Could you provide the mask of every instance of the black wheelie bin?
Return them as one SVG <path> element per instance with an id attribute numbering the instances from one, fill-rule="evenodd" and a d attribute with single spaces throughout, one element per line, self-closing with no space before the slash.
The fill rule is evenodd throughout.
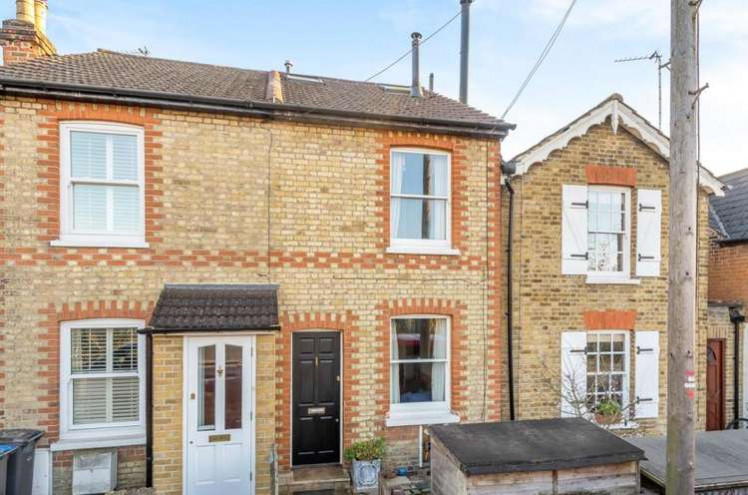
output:
<path id="1" fill-rule="evenodd" d="M 9 456 L 7 468 L 6 491 L 6 495 L 31 495 L 33 482 L 34 456 L 37 442 L 43 435 L 43 431 L 28 429 L 7 429 L 5 430 L 0 430 L 0 444 L 9 444 L 15 446 L 16 450 Z"/>

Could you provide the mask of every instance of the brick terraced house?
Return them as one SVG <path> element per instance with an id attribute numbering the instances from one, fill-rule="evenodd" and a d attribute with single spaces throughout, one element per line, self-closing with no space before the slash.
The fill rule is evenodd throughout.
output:
<path id="1" fill-rule="evenodd" d="M 664 434 L 666 421 L 668 217 L 669 197 L 669 139 L 622 101 L 620 95 L 614 95 L 512 160 L 508 169 L 515 169 L 502 196 L 504 212 L 514 211 L 512 223 L 502 222 L 511 238 L 511 299 L 510 318 L 513 389 L 501 397 L 511 399 L 517 419 L 585 415 L 603 400 L 612 399 L 625 409 L 616 430 L 622 434 Z M 700 177 L 701 186 L 698 279 L 699 349 L 707 349 L 708 195 L 723 195 L 721 183 L 702 167 Z M 699 425 L 704 428 L 706 403 L 704 399 L 706 354 L 700 352 L 697 396 Z"/>
<path id="2" fill-rule="evenodd" d="M 710 203 L 711 248 L 709 255 L 709 287 L 710 317 L 712 321 L 715 354 L 717 365 L 722 364 L 722 374 L 717 366 L 711 382 L 715 400 L 723 399 L 726 407 L 716 409 L 713 414 L 718 417 L 723 416 L 723 422 L 732 420 L 736 417 L 748 418 L 748 362 L 745 358 L 748 347 L 745 331 L 745 312 L 748 305 L 748 168 L 719 177 L 728 187 L 724 197 L 712 197 Z"/>
<path id="3" fill-rule="evenodd" d="M 500 143 L 512 126 L 477 110 L 419 87 L 393 86 L 320 77 L 206 65 L 102 51 L 58 56 L 44 33 L 46 1 L 18 0 L 19 18 L 4 23 L 0 37 L 7 63 L 0 70 L 0 212 L 3 273 L 0 304 L 0 428 L 26 427 L 44 430 L 37 462 L 37 484 L 50 483 L 55 494 L 67 494 L 87 461 L 115 473 L 118 487 L 153 485 L 159 494 L 270 493 L 275 479 L 288 488 L 300 467 L 341 462 L 342 450 L 354 441 L 380 435 L 388 440 L 388 466 L 418 464 L 424 425 L 499 419 L 500 403 Z"/>

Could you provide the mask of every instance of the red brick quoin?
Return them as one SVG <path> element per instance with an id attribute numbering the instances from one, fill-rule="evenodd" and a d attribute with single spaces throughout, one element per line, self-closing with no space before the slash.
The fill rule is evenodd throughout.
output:
<path id="1" fill-rule="evenodd" d="M 39 419 L 37 425 L 41 428 L 46 430 L 46 434 L 40 442 L 40 446 L 45 446 L 58 440 L 60 431 L 59 414 L 60 369 L 59 365 L 60 353 L 60 323 L 66 321 L 100 318 L 126 318 L 148 320 L 153 308 L 153 303 L 147 303 L 109 300 L 105 301 L 96 301 L 80 302 L 72 304 L 65 303 L 58 307 L 51 303 L 46 308 L 38 310 L 43 319 L 39 326 L 44 328 L 37 350 L 41 356 L 37 375 L 40 379 L 39 395 L 38 400 L 42 404 L 37 412 Z"/>

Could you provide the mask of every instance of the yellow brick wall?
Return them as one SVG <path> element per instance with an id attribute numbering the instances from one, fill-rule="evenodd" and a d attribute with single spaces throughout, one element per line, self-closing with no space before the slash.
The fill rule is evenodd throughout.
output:
<path id="1" fill-rule="evenodd" d="M 0 179 L 3 193 L 0 208 L 3 231 L 2 342 L 0 381 L 0 426 L 41 427 L 47 431 L 45 443 L 57 441 L 59 432 L 59 322 L 73 315 L 146 318 L 165 283 L 278 283 L 281 318 L 296 329 L 323 328 L 343 331 L 345 376 L 350 379 L 344 402 L 343 444 L 383 432 L 389 394 L 389 368 L 385 359 L 389 327 L 383 316 L 393 307 L 457 308 L 460 360 L 451 367 L 461 386 L 452 393 L 457 411 L 468 421 L 498 417 L 499 376 L 498 329 L 500 315 L 498 281 L 498 142 L 483 139 L 347 127 L 322 126 L 135 107 L 9 98 L 0 101 Z M 146 144 L 146 213 L 148 249 L 50 247 L 59 230 L 59 121 L 68 119 L 121 121 L 144 126 Z M 453 174 L 455 202 L 452 218 L 460 254 L 455 256 L 387 255 L 385 220 L 389 202 L 385 173 L 391 144 L 427 146 L 450 150 L 458 166 Z M 290 360 L 283 359 L 261 371 L 275 377 L 275 396 L 257 407 L 276 408 L 275 437 L 282 470 L 290 464 Z M 155 398 L 166 412 L 162 449 L 163 484 L 171 483 L 165 473 L 180 472 L 179 460 L 167 450 L 181 442 L 172 409 L 180 402 L 181 387 L 176 379 L 165 381 Z M 176 374 L 181 361 L 180 343 L 161 337 L 163 365 Z M 257 462 L 268 460 L 271 433 L 263 429 L 264 445 L 258 440 Z M 276 356 L 288 357 L 289 329 L 274 341 Z M 413 461 L 418 446 L 403 440 Z"/>
<path id="2" fill-rule="evenodd" d="M 515 370 L 516 411 L 519 419 L 554 417 L 559 416 L 560 352 L 561 334 L 566 331 L 585 331 L 584 311 L 629 310 L 638 311 L 634 330 L 655 330 L 660 332 L 659 419 L 639 420 L 639 432 L 664 433 L 665 424 L 667 368 L 667 295 L 668 237 L 667 233 L 669 200 L 667 163 L 652 150 L 623 128 L 614 134 L 609 123 L 592 127 L 586 135 L 571 141 L 567 147 L 552 153 L 545 162 L 532 166 L 526 174 L 515 178 L 511 183 L 516 191 L 513 254 L 513 319 Z M 657 277 L 642 277 L 640 285 L 589 285 L 585 276 L 561 275 L 562 185 L 567 184 L 587 185 L 586 165 L 636 167 L 636 188 L 657 189 L 662 190 L 662 208 L 661 275 Z M 703 192 L 700 199 L 698 331 L 697 360 L 699 378 L 697 399 L 698 423 L 703 429 L 705 414 L 705 372 L 704 351 L 706 346 L 707 310 L 706 298 L 708 241 L 707 214 L 707 197 Z M 631 274 L 635 279 L 636 247 L 636 192 L 632 191 L 631 235 Z M 631 331 L 630 386 L 631 400 L 635 400 L 635 334 Z M 502 395 L 504 418 L 508 415 L 507 393 Z M 502 213 L 506 219 L 508 194 L 504 194 Z"/>

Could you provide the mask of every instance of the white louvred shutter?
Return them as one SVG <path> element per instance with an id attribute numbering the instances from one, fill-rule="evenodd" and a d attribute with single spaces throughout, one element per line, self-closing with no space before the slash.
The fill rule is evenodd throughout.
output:
<path id="1" fill-rule="evenodd" d="M 576 417 L 586 413 L 586 354 L 587 336 L 586 332 L 563 332 L 561 338 L 561 417 Z"/>
<path id="2" fill-rule="evenodd" d="M 636 418 L 654 418 L 658 416 L 659 406 L 659 331 L 636 331 L 636 364 L 635 389 L 637 402 L 636 407 Z"/>
<path id="3" fill-rule="evenodd" d="M 660 276 L 662 203 L 661 190 L 652 190 L 640 189 L 636 192 L 638 197 L 637 216 L 637 253 L 636 270 L 637 276 L 650 277 Z"/>
<path id="4" fill-rule="evenodd" d="M 573 275 L 586 274 L 588 269 L 588 186 L 568 185 L 563 185 L 562 210 L 562 274 Z"/>

